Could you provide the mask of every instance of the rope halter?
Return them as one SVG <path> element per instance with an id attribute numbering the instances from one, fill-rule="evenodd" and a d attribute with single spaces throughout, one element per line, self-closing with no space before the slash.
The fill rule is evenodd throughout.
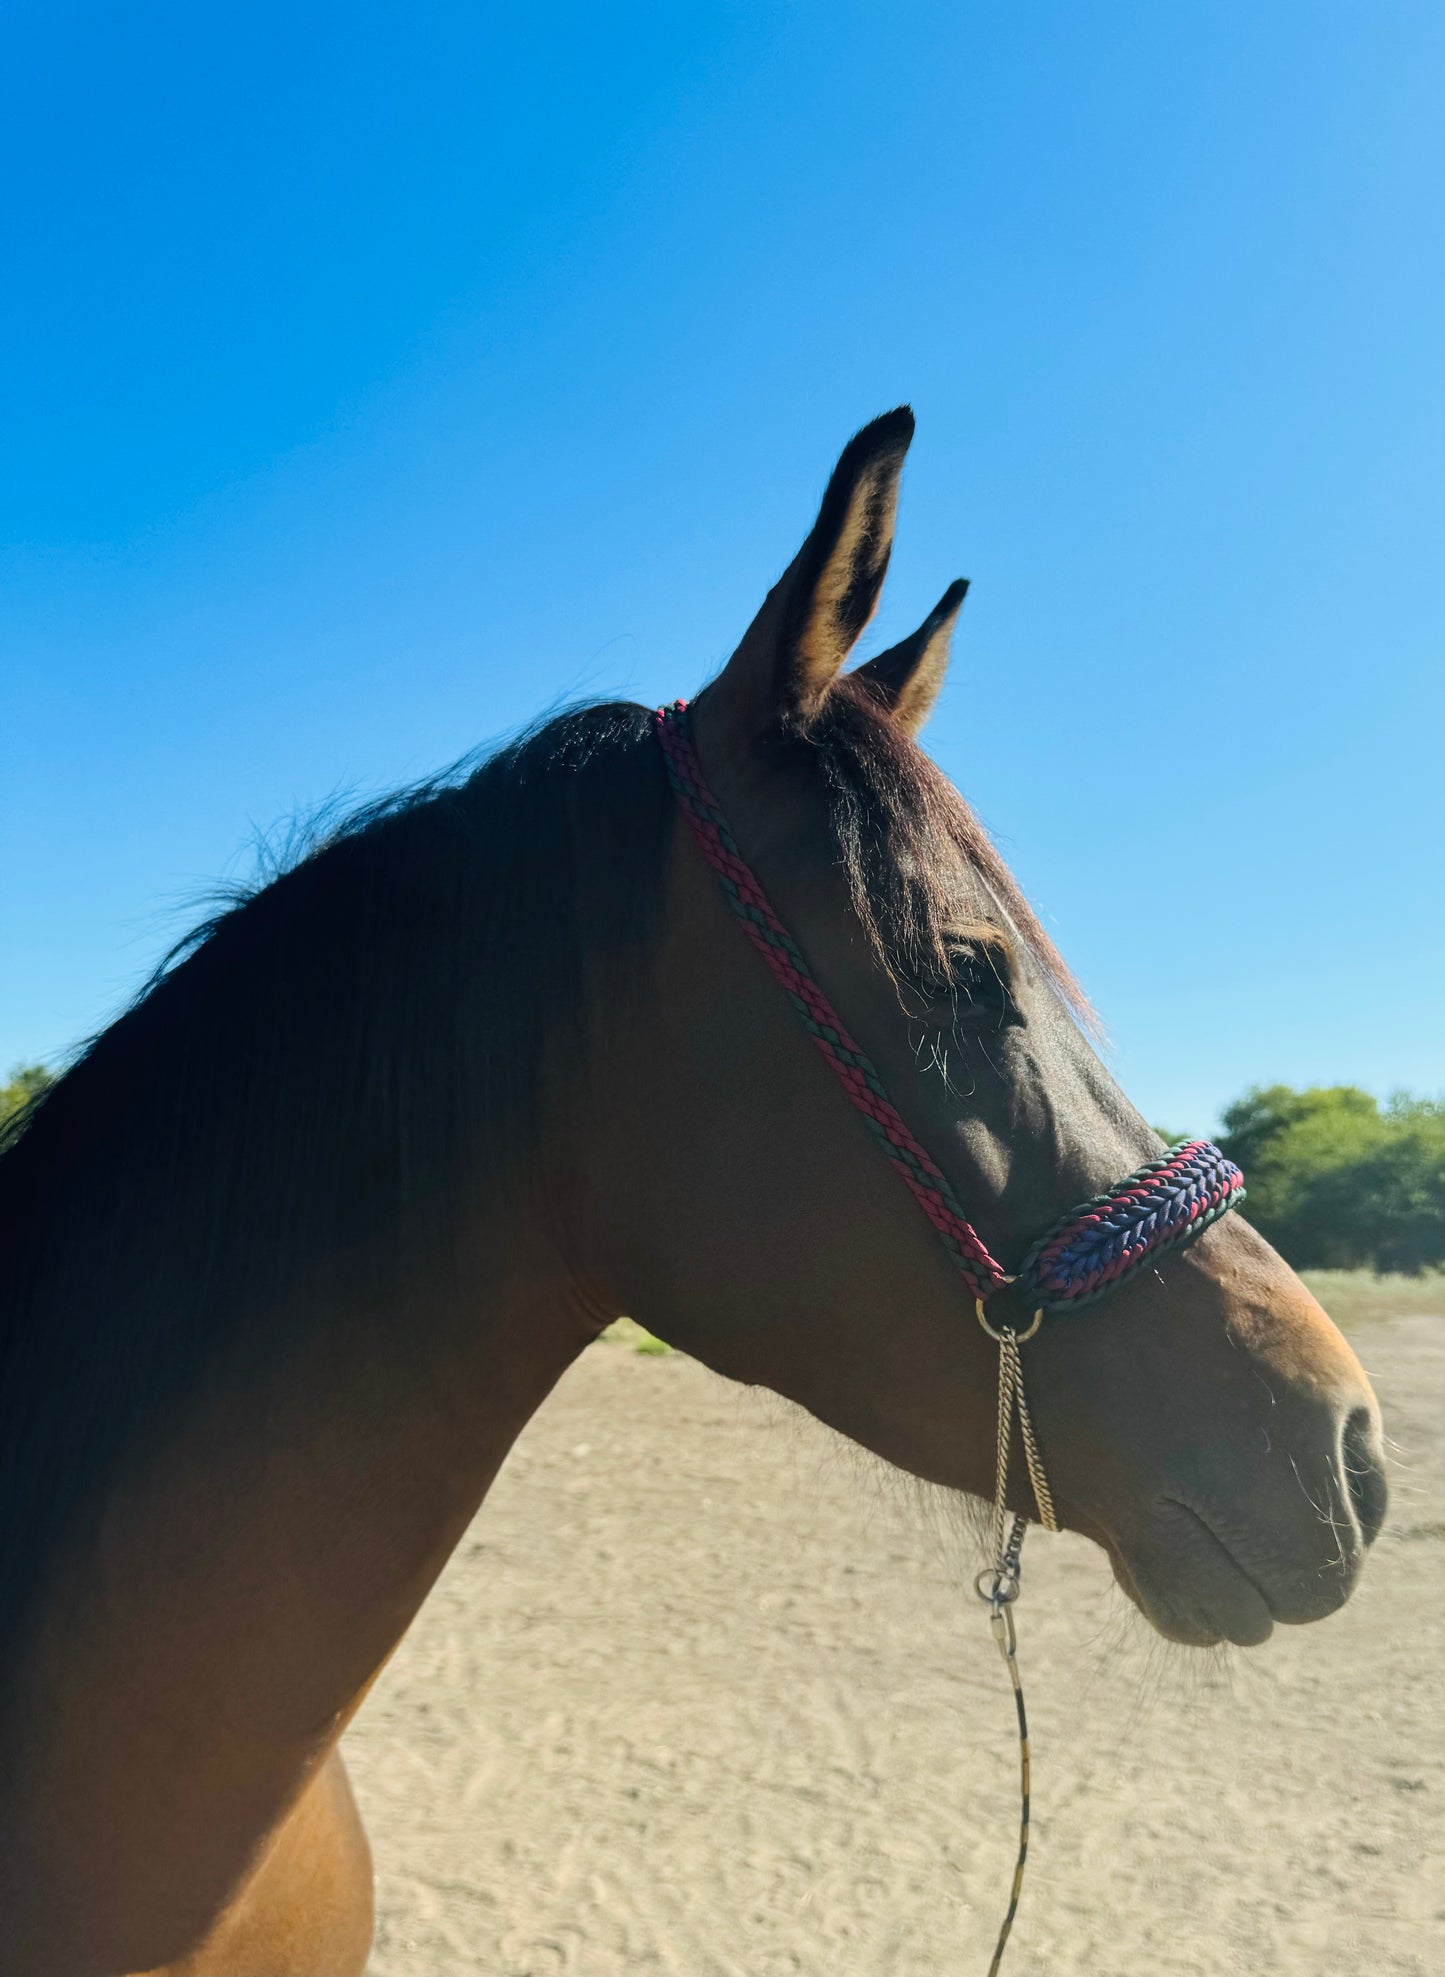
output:
<path id="1" fill-rule="evenodd" d="M 1012 1610 L 1021 1586 L 1021 1550 L 1028 1519 L 1007 1511 L 1007 1484 L 1015 1416 L 1040 1523 L 1051 1532 L 1059 1527 L 1025 1392 L 1020 1348 L 1037 1334 L 1045 1315 L 1065 1315 L 1096 1302 L 1165 1252 L 1191 1242 L 1244 1196 L 1242 1172 L 1216 1145 L 1204 1140 L 1182 1141 L 1102 1194 L 1072 1209 L 1029 1249 L 1016 1274 L 1006 1273 L 968 1220 L 946 1176 L 903 1121 L 868 1056 L 848 1031 L 742 855 L 703 774 L 690 733 L 685 701 L 657 711 L 654 724 L 673 794 L 732 911 L 793 1006 L 796 1015 L 888 1160 L 929 1220 L 973 1299 L 978 1322 L 999 1347 L 998 1434 L 993 1515 L 993 1562 L 975 1581 L 1012 1682 L 1020 1736 L 1022 1817 L 1012 1895 L 989 1970 L 996 1977 L 1017 1907 L 1029 1840 L 1029 1749 Z M 987 1299 L 1008 1285 L 1034 1314 L 1026 1330 L 988 1322 Z"/>

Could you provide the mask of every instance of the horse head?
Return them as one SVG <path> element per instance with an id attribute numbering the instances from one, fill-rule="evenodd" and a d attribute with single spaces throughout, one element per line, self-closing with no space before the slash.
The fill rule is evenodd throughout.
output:
<path id="1" fill-rule="evenodd" d="M 809 537 L 688 719 L 697 772 L 738 856 L 917 1144 L 1008 1272 L 1060 1215 L 1161 1156 L 1161 1143 L 1100 1062 L 1081 995 L 974 816 L 916 741 L 942 684 L 964 584 L 955 583 L 916 633 L 865 665 L 844 669 L 876 605 L 888 564 L 911 413 L 899 410 L 863 429 L 842 454 Z M 993 1490 L 997 1357 L 957 1268 L 813 1048 L 807 1025 L 746 938 L 682 811 L 673 811 L 657 947 L 620 1028 L 592 1051 L 578 1215 L 598 1308 L 631 1311 L 652 1330 L 732 1378 L 771 1388 L 905 1471 L 977 1496 Z M 1024 1349 L 1032 1410 L 1060 1521 L 1102 1545 L 1121 1585 L 1160 1632 L 1184 1643 L 1260 1642 L 1275 1623 L 1321 1618 L 1346 1599 L 1385 1510 L 1377 1405 L 1355 1354 L 1298 1278 L 1239 1214 L 1223 1214 L 1187 1247 L 1152 1255 L 1097 1303 L 1047 1315 Z M 993 1325 L 1023 1335 L 1033 1314 L 1007 1283 L 988 1303 Z M 1013 1463 L 1010 1507 L 1030 1508 L 1027 1472 Z"/>

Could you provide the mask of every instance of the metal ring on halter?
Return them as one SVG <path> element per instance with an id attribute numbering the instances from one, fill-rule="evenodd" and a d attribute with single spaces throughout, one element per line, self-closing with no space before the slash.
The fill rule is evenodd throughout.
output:
<path id="1" fill-rule="evenodd" d="M 1002 1343 L 1005 1337 L 1012 1337 L 1018 1345 L 1027 1342 L 1036 1334 L 1043 1320 L 1044 1312 L 1042 1307 L 1036 1309 L 1028 1329 L 1018 1333 L 1010 1327 L 995 1329 L 989 1322 L 984 1313 L 984 1298 L 975 1298 L 977 1319 L 984 1331 L 997 1342 Z"/>
<path id="2" fill-rule="evenodd" d="M 989 1567 L 977 1574 L 974 1583 L 974 1588 L 978 1597 L 989 1605 L 1009 1605 L 1018 1599 L 1021 1588 L 1020 1575 L 1016 1572 L 1011 1573 L 995 1567 Z"/>

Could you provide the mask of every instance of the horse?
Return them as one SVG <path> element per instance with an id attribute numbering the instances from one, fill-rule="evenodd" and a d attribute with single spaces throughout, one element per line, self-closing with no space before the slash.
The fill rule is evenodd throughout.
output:
<path id="1" fill-rule="evenodd" d="M 731 1380 L 769 1387 L 899 1470 L 970 1498 L 994 1487 L 997 1356 L 947 1255 L 738 925 L 677 801 L 648 711 L 611 702 L 562 712 L 484 761 L 361 810 L 206 923 L 13 1129 L 0 1161 L 0 1836 L 0 1944 L 13 1974 L 361 1972 L 372 1940 L 372 1865 L 338 1740 L 432 1587 L 522 1427 L 574 1359 L 622 1312 Z M 981 826 L 915 740 L 942 686 L 962 583 L 899 646 L 847 670 L 888 568 L 910 411 L 869 424 L 845 448 L 806 541 L 690 714 L 690 746 L 736 845 L 903 1120 L 991 1253 L 1014 1261 L 1061 1211 L 1162 1150 L 1099 1061 L 1083 997 Z M 1088 1315 L 1049 1317 L 1027 1347 L 1029 1394 L 1060 1524 L 1095 1540 L 1141 1614 L 1174 1642 L 1248 1644 L 1333 1611 L 1348 1597 L 1386 1507 L 1377 1406 L 1357 1358 L 1298 1278 L 1237 1213 L 1129 1275 Z M 1025 1335 L 1029 1304 L 1000 1268 L 990 1328 Z M 1029 1508 L 1027 1476 L 1014 1464 L 1008 1507 Z"/>

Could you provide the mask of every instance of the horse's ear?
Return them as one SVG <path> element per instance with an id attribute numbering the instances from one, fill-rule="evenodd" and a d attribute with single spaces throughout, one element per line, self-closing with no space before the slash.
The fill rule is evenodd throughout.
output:
<path id="1" fill-rule="evenodd" d="M 953 630 L 969 586 L 964 578 L 952 584 L 916 632 L 860 667 L 855 676 L 911 735 L 916 735 L 929 717 L 945 678 Z"/>
<path id="2" fill-rule="evenodd" d="M 831 477 L 816 523 L 796 558 L 771 592 L 710 694 L 730 724 L 751 735 L 777 727 L 780 720 L 810 720 L 819 709 L 877 604 L 892 547 L 900 472 L 915 427 L 911 409 L 902 406 L 867 425 L 848 443 Z"/>

